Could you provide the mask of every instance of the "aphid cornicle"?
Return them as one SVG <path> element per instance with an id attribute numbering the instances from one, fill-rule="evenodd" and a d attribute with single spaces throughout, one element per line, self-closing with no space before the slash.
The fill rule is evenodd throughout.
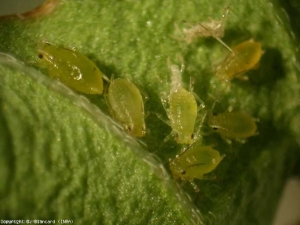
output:
<path id="1" fill-rule="evenodd" d="M 258 64 L 263 53 L 261 46 L 261 43 L 257 42 L 252 41 L 254 40 L 249 40 L 244 42 L 243 42 L 236 46 L 232 48 L 232 51 L 221 64 L 221 65 L 217 67 L 216 72 L 216 76 L 221 80 L 228 81 L 234 78 L 244 78 L 240 75 L 242 75 L 246 72 L 254 68 Z"/>
<path id="2" fill-rule="evenodd" d="M 172 88 L 170 93 L 167 98 L 167 106 L 165 103 L 164 99 L 161 99 L 167 113 L 169 120 L 169 124 L 172 129 L 171 135 L 175 136 L 175 138 L 178 144 L 191 144 L 194 140 L 194 128 L 198 112 L 196 99 L 193 93 L 186 90 L 182 87 L 181 78 L 181 73 L 177 65 L 169 65 L 172 72 Z"/>
<path id="3" fill-rule="evenodd" d="M 103 75 L 101 71 L 97 68 L 96 64 L 89 59 L 85 56 L 77 52 L 64 48 L 60 47 L 47 43 L 42 43 L 37 50 L 40 60 L 39 64 L 42 66 L 47 67 L 50 78 L 56 79 L 60 81 L 71 88 L 77 91 L 87 94 L 102 94 L 103 90 Z"/>
<path id="4" fill-rule="evenodd" d="M 222 138 L 229 139 L 243 139 L 256 135 L 257 133 L 256 119 L 245 113 L 241 112 L 226 112 L 214 115 L 211 112 L 208 119 L 208 124 L 213 130 L 214 131 L 220 134 Z"/>
<path id="5" fill-rule="evenodd" d="M 213 37 L 228 49 L 231 51 L 230 47 L 224 43 L 221 39 L 224 36 L 225 22 L 226 15 L 228 14 L 229 8 L 228 6 L 227 8 L 225 8 L 224 12 L 220 21 L 211 19 L 207 22 L 203 22 L 192 26 L 192 24 L 190 28 L 183 28 L 182 32 L 183 32 L 184 36 L 184 40 L 188 43 L 190 43 L 195 39 L 199 37 L 207 38 L 208 37 Z"/>
<path id="6" fill-rule="evenodd" d="M 169 166 L 174 179 L 178 179 L 181 178 L 182 180 L 193 181 L 193 179 L 204 179 L 204 174 L 209 173 L 214 170 L 225 156 L 225 155 L 220 156 L 218 151 L 209 146 L 203 146 L 199 143 L 195 143 L 188 149 L 182 153 L 172 160 L 170 162 Z"/>
<path id="7" fill-rule="evenodd" d="M 139 90 L 133 83 L 125 79 L 118 78 L 111 81 L 108 90 L 107 98 L 110 109 L 113 116 L 123 127 L 126 132 L 132 136 L 139 137 L 143 137 L 146 133 L 146 128 L 144 118 L 144 109 L 143 100 Z"/>

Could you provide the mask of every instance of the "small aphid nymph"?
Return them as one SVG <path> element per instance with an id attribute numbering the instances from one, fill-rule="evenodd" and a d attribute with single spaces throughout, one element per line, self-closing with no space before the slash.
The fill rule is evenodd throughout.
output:
<path id="1" fill-rule="evenodd" d="M 169 119 L 168 123 L 172 129 L 171 136 L 175 136 L 176 142 L 179 144 L 189 144 L 193 143 L 194 139 L 194 128 L 198 112 L 196 100 L 194 94 L 190 91 L 185 90 L 182 86 L 181 79 L 181 72 L 177 65 L 168 65 L 172 73 L 172 86 L 171 91 L 167 98 L 167 102 L 162 98 L 162 102 L 167 113 Z"/>
<path id="2" fill-rule="evenodd" d="M 50 78 L 56 79 L 60 81 L 71 88 L 79 92 L 87 94 L 102 94 L 103 90 L 103 75 L 101 71 L 97 68 L 96 64 L 89 59 L 85 56 L 77 52 L 64 48 L 60 47 L 47 43 L 42 43 L 37 50 L 37 55 L 40 59 L 39 64 L 40 65 L 47 68 Z"/>
<path id="3" fill-rule="evenodd" d="M 211 19 L 207 22 L 203 22 L 195 25 L 190 25 L 190 28 L 183 28 L 184 39 L 187 43 L 191 43 L 192 42 L 199 37 L 207 38 L 208 37 L 213 37 L 228 49 L 231 51 L 230 47 L 224 43 L 221 39 L 224 35 L 225 24 L 225 20 L 229 10 L 229 6 L 225 8 L 224 12 L 220 21 Z"/>
<path id="4" fill-rule="evenodd" d="M 189 148 L 185 151 L 172 160 L 170 162 L 169 166 L 174 179 L 179 179 L 188 181 L 192 181 L 195 179 L 205 179 L 204 175 L 214 170 L 225 156 L 225 155 L 220 156 L 218 151 L 209 146 L 203 146 L 199 143 L 195 143 Z"/>
<path id="5" fill-rule="evenodd" d="M 241 76 L 246 72 L 256 67 L 258 64 L 263 53 L 261 45 L 261 43 L 253 41 L 254 40 L 249 40 L 244 42 L 243 42 L 233 48 L 232 47 L 232 52 L 228 55 L 221 65 L 217 67 L 216 72 L 216 76 L 221 80 L 228 81 L 234 78 L 246 78 Z"/>
<path id="6" fill-rule="evenodd" d="M 219 133 L 223 139 L 245 139 L 252 136 L 257 135 L 257 130 L 256 119 L 245 113 L 241 112 L 226 112 L 214 115 L 211 112 L 208 119 L 208 124 L 212 129 L 213 131 Z"/>
<path id="7" fill-rule="evenodd" d="M 108 104 L 111 110 L 113 116 L 123 127 L 126 132 L 132 136 L 137 137 L 143 137 L 146 133 L 146 128 L 144 118 L 144 109 L 143 100 L 139 90 L 133 83 L 125 79 L 118 78 L 113 80 L 111 80 L 108 91 L 107 98 Z"/>

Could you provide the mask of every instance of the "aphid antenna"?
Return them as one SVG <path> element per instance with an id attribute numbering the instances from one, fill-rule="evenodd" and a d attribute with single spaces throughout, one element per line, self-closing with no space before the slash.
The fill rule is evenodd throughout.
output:
<path id="1" fill-rule="evenodd" d="M 216 219 L 217 219 L 216 215 L 212 212 L 210 211 L 207 213 L 211 215 Z"/>
<path id="2" fill-rule="evenodd" d="M 224 42 L 218 37 L 213 37 L 218 41 L 231 52 L 233 52 L 231 48 Z"/>
<path id="3" fill-rule="evenodd" d="M 230 3 L 229 6 L 225 7 L 224 11 L 223 12 L 221 22 L 221 26 L 224 26 L 226 19 L 230 9 L 230 5 L 231 5 Z"/>

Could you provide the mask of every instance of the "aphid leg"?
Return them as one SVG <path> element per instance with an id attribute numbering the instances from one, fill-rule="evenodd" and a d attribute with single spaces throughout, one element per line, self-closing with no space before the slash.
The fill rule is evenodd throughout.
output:
<path id="1" fill-rule="evenodd" d="M 145 120 L 151 113 L 147 111 L 148 112 L 145 112 L 144 116 Z"/>
<path id="2" fill-rule="evenodd" d="M 168 102 L 167 98 L 163 97 L 161 97 L 161 102 L 164 108 L 168 115 Z"/>
<path id="3" fill-rule="evenodd" d="M 189 92 L 193 92 L 194 82 L 194 78 L 192 77 L 190 77 L 189 88 Z"/>
<path id="4" fill-rule="evenodd" d="M 226 154 L 222 154 L 220 158 L 220 163 L 226 156 Z"/>
<path id="5" fill-rule="evenodd" d="M 193 92 L 193 94 L 195 98 L 199 103 L 198 110 L 198 112 L 206 107 L 205 106 L 205 105 L 203 100 L 201 99 L 200 98 L 197 94 Z"/>
<path id="6" fill-rule="evenodd" d="M 162 143 L 162 145 L 169 141 L 170 139 L 174 137 L 174 133 L 172 131 L 170 134 L 165 137 Z"/>
<path id="7" fill-rule="evenodd" d="M 189 92 L 194 93 L 193 94 L 195 98 L 200 104 L 198 107 L 198 111 L 199 111 L 204 108 L 205 108 L 205 104 L 204 104 L 203 100 L 201 100 L 199 96 L 194 92 L 193 92 L 194 80 L 191 76 L 190 79 L 189 88 Z"/>
<path id="8" fill-rule="evenodd" d="M 106 75 L 102 74 L 102 78 L 107 82 L 109 83 L 111 80 L 112 79 L 109 79 Z M 113 76 L 113 75 L 112 74 L 112 76 Z"/>
<path id="9" fill-rule="evenodd" d="M 209 129 L 209 133 L 205 132 L 204 132 L 200 129 L 204 127 L 203 126 L 205 120 L 207 116 L 207 112 L 206 111 L 202 117 L 201 121 L 199 122 L 198 123 L 199 113 L 198 111 L 197 121 L 196 124 L 199 124 L 197 129 L 194 135 L 194 141 L 198 140 L 198 139 L 202 138 L 203 135 L 207 135 L 206 136 L 212 133 L 211 129 L 210 131 Z"/>
<path id="10" fill-rule="evenodd" d="M 182 146 L 181 151 L 180 149 L 180 154 L 178 155 L 180 155 L 187 151 L 192 145 L 195 141 L 194 140 L 191 144 Z"/>
<path id="11" fill-rule="evenodd" d="M 196 196 L 197 198 L 200 191 L 200 189 L 198 187 L 193 181 L 189 181 L 191 185 L 197 194 L 198 195 Z"/>
<path id="12" fill-rule="evenodd" d="M 249 80 L 248 76 L 244 75 L 239 75 L 241 76 L 236 77 L 241 80 L 248 81 Z"/>
<path id="13" fill-rule="evenodd" d="M 247 139 L 235 139 L 235 141 L 240 142 L 238 143 L 245 144 L 246 143 Z"/>
<path id="14" fill-rule="evenodd" d="M 227 144 L 231 145 L 232 144 L 232 140 L 225 138 L 221 137 Z"/>
<path id="15" fill-rule="evenodd" d="M 156 115 L 156 117 L 169 126 L 171 126 L 170 122 L 164 119 L 162 115 L 155 113 L 151 112 L 153 113 L 150 113 Z"/>

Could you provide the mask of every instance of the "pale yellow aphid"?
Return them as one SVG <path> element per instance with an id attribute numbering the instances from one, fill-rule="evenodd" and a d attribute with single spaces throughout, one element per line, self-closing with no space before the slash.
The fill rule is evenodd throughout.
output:
<path id="1" fill-rule="evenodd" d="M 210 21 L 204 22 L 194 25 L 190 25 L 190 28 L 183 28 L 184 39 L 187 43 L 191 43 L 192 42 L 196 39 L 200 37 L 206 38 L 208 37 L 212 37 L 219 41 L 224 46 L 231 51 L 230 47 L 224 43 L 221 39 L 224 35 L 225 24 L 225 20 L 229 10 L 229 7 L 225 8 L 221 21 L 217 20 L 210 19 Z"/>
<path id="2" fill-rule="evenodd" d="M 196 142 L 192 146 L 172 160 L 170 162 L 169 166 L 174 179 L 179 179 L 188 181 L 192 182 L 195 179 L 204 179 L 204 175 L 214 170 L 222 160 L 226 156 L 224 155 L 220 156 L 218 151 L 209 146 L 201 146 L 201 142 Z"/>
<path id="3" fill-rule="evenodd" d="M 103 81 L 104 75 L 98 68 L 94 62 L 89 59 L 85 56 L 79 53 L 72 50 L 61 47 L 56 46 L 46 42 L 42 42 L 39 46 L 37 50 L 37 54 L 40 60 L 39 65 L 48 69 L 49 76 L 53 79 L 57 79 L 69 87 L 77 91 L 87 94 L 102 94 L 103 90 Z"/>
<path id="4" fill-rule="evenodd" d="M 263 53 L 261 43 L 253 41 L 254 40 L 250 40 L 243 42 L 232 48 L 232 52 L 228 55 L 221 65 L 217 67 L 216 74 L 217 77 L 221 80 L 228 81 L 234 78 L 241 78 L 245 79 L 246 78 L 241 76 L 241 75 L 257 66 Z"/>
<path id="5" fill-rule="evenodd" d="M 142 97 L 138 88 L 131 82 L 125 79 L 118 78 L 116 79 L 112 79 L 109 86 L 107 96 L 108 104 L 111 110 L 113 116 L 123 127 L 126 132 L 132 136 L 137 137 L 143 137 L 146 133 L 146 128 L 144 118 L 144 106 Z"/>
<path id="6" fill-rule="evenodd" d="M 171 91 L 166 100 L 162 98 L 162 102 L 167 113 L 169 119 L 168 123 L 172 129 L 171 136 L 175 136 L 176 142 L 179 144 L 189 144 L 193 143 L 194 139 L 194 129 L 198 111 L 197 103 L 194 94 L 190 91 L 188 91 L 182 87 L 181 76 L 181 72 L 178 66 L 174 65 L 171 65 L 168 63 L 172 73 L 172 87 Z M 165 140 L 166 140 L 170 137 L 168 136 Z M 204 105 L 201 106 L 204 107 Z"/>
<path id="7" fill-rule="evenodd" d="M 249 115 L 243 112 L 223 112 L 225 113 L 215 114 L 210 113 L 208 120 L 208 125 L 212 128 L 214 132 L 216 132 L 220 134 L 222 138 L 227 139 L 245 139 L 252 136 L 257 135 L 257 129 L 256 122 L 257 120 Z"/>

